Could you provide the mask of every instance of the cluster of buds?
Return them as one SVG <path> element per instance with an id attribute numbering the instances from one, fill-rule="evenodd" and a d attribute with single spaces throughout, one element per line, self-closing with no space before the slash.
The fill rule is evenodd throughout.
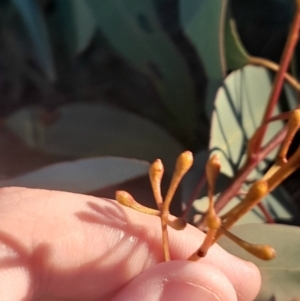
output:
<path id="1" fill-rule="evenodd" d="M 162 241 L 165 261 L 170 261 L 170 254 L 169 247 L 167 225 L 177 230 L 183 230 L 186 225 L 186 221 L 182 218 L 178 218 L 174 220 L 169 220 L 169 208 L 174 195 L 180 182 L 183 177 L 193 164 L 193 156 L 191 152 L 185 151 L 178 157 L 172 179 L 165 197 L 163 200 L 161 193 L 161 182 L 164 171 L 163 165 L 160 159 L 156 159 L 152 164 L 149 170 L 149 175 L 153 193 L 158 209 L 158 210 L 146 207 L 136 202 L 132 196 L 127 191 L 116 191 L 116 200 L 123 205 L 147 214 L 159 216 L 161 220 L 162 236 Z"/>
<path id="2" fill-rule="evenodd" d="M 232 234 L 229 229 L 233 224 L 261 201 L 265 196 L 276 188 L 283 180 L 300 167 L 300 148 L 287 160 L 286 155 L 292 140 L 300 125 L 300 110 L 296 110 L 289 113 L 288 131 L 285 139 L 282 144 L 275 163 L 262 179 L 258 180 L 252 185 L 242 201 L 223 216 L 219 217 L 215 211 L 214 204 L 215 185 L 221 169 L 221 165 L 217 155 L 212 155 L 206 165 L 206 174 L 208 189 L 209 206 L 205 216 L 206 236 L 200 246 L 188 259 L 193 261 L 198 260 L 206 255 L 209 249 L 222 235 L 226 236 L 248 252 L 261 259 L 265 260 L 269 260 L 277 256 L 275 251 L 270 245 L 253 244 L 245 241 Z M 161 196 L 161 182 L 164 172 L 164 168 L 160 159 L 155 160 L 152 164 L 149 170 L 149 176 L 155 200 L 158 210 L 146 207 L 140 204 L 126 191 L 116 191 L 116 200 L 121 204 L 146 214 L 154 215 L 159 217 L 161 221 L 163 251 L 165 260 L 169 262 L 170 256 L 168 234 L 168 226 L 178 230 L 182 230 L 186 227 L 186 222 L 183 218 L 169 219 L 169 209 L 172 199 L 179 184 L 183 177 L 193 164 L 193 154 L 189 151 L 185 151 L 178 157 L 171 182 L 165 198 Z M 250 141 L 248 150 L 254 142 Z"/>

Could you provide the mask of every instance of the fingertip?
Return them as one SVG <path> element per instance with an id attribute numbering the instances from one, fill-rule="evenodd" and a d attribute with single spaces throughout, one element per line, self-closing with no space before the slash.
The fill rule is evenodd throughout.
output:
<path id="1" fill-rule="evenodd" d="M 237 300 L 235 291 L 229 279 L 218 269 L 210 265 L 204 264 L 198 262 L 180 261 L 172 261 L 159 264 L 147 270 L 139 275 L 122 290 L 112 301 L 120 301 L 127 300 L 136 301 L 140 300 L 149 301 L 168 301 L 187 300 L 226 301 L 232 301 Z"/>
<path id="2" fill-rule="evenodd" d="M 247 277 L 246 281 L 243 281 L 243 284 L 241 288 L 242 291 L 244 296 L 241 300 L 250 301 L 254 300 L 255 298 L 258 294 L 260 290 L 261 286 L 261 275 L 260 271 L 257 266 L 253 263 L 249 261 L 245 261 L 241 259 L 240 259 L 244 264 L 244 272 L 242 269 L 241 273 L 246 272 L 244 273 L 248 276 Z"/>
<path id="3" fill-rule="evenodd" d="M 226 258 L 224 255 L 223 267 L 222 265 L 221 269 L 227 276 L 231 282 L 237 294 L 239 301 L 253 301 L 259 292 L 261 285 L 261 275 L 259 270 L 257 266 L 250 261 L 246 261 L 228 253 L 229 256 Z"/>
<path id="4" fill-rule="evenodd" d="M 22 300 L 27 301 L 31 300 L 33 291 L 30 285 L 30 279 L 28 271 L 22 267 L 19 266 L 15 267 L 10 267 L 4 268 L 0 270 L 0 301 L 18 301 Z"/>

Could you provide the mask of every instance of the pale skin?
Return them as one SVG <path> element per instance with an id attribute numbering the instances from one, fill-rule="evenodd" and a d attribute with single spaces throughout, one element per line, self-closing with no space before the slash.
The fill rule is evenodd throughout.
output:
<path id="1" fill-rule="evenodd" d="M 147 215 L 119 205 L 116 201 L 63 192 L 17 188 L 2 188 L 0 192 L 0 301 L 53 300 L 106 300 L 157 301 L 198 300 L 247 301 L 254 300 L 260 287 L 260 275 L 258 270 L 252 263 L 243 261 L 229 254 L 217 245 L 212 246 L 206 257 L 197 262 L 185 261 L 199 246 L 204 237 L 203 233 L 191 226 L 182 231 L 169 230 L 170 253 L 172 261 L 163 263 L 163 254 L 161 242 L 161 225 L 158 217 Z"/>

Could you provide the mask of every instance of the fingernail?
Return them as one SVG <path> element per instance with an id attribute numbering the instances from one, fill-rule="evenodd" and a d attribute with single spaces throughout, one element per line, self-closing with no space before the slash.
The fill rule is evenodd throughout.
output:
<path id="1" fill-rule="evenodd" d="M 195 301 L 203 300 L 208 301 L 221 301 L 220 297 L 206 287 L 200 286 L 190 282 L 178 283 L 174 282 L 164 284 L 164 289 L 160 301 L 180 301 L 184 300 Z"/>

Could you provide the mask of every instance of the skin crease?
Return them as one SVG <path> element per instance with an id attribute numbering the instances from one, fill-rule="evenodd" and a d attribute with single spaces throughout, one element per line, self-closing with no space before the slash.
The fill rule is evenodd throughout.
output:
<path id="1" fill-rule="evenodd" d="M 184 260 L 198 248 L 204 236 L 202 232 L 189 225 L 182 232 L 169 228 L 169 238 L 172 262 L 163 263 L 160 223 L 157 217 L 146 215 L 120 205 L 116 201 L 63 192 L 21 188 L 0 188 L 0 300 L 6 301 L 35 300 L 43 301 L 66 300 L 114 300 L 145 300 L 195 300 L 252 301 L 259 291 L 261 281 L 259 271 L 252 263 L 243 261 L 229 254 L 217 245 L 212 246 L 206 257 L 197 262 L 189 262 Z"/>

